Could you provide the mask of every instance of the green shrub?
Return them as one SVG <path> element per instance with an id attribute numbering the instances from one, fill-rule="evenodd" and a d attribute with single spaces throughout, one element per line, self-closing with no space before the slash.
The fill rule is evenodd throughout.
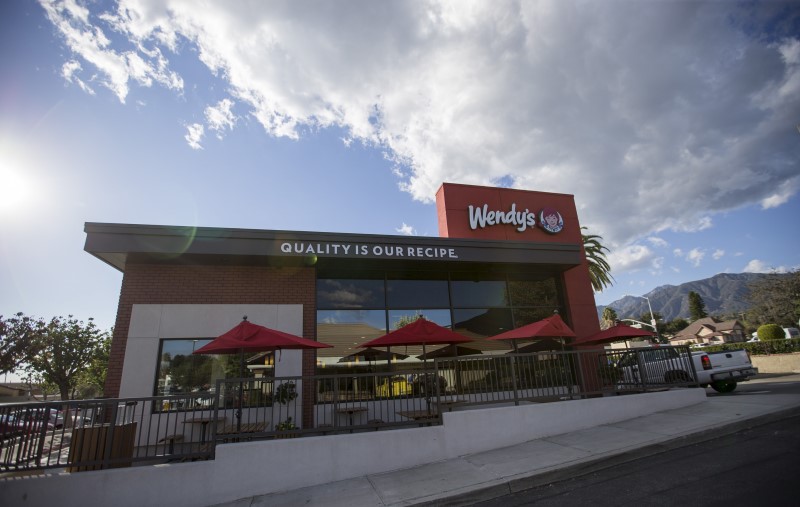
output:
<path id="1" fill-rule="evenodd" d="M 759 340 L 764 341 L 777 340 L 785 338 L 785 334 L 783 329 L 779 325 L 775 324 L 766 324 L 759 327 L 757 332 Z"/>

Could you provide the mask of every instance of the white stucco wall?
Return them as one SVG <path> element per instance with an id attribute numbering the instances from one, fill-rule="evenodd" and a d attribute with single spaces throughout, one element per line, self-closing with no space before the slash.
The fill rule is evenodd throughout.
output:
<path id="1" fill-rule="evenodd" d="M 192 507 L 226 502 L 245 497 L 292 489 L 410 467 L 628 419 L 703 402 L 706 396 L 704 389 L 694 388 L 635 395 L 463 411 L 445 413 L 442 426 L 218 445 L 215 460 L 200 462 L 144 466 L 113 470 L 55 474 L 0 480 L 0 504 L 7 506 L 57 505 L 63 507 L 94 505 L 113 505 L 118 507 L 150 505 L 168 505 L 172 507 Z"/>
<path id="2" fill-rule="evenodd" d="M 250 322 L 302 337 L 302 305 L 265 305 L 243 304 L 220 305 L 214 304 L 134 304 L 132 310 L 119 397 L 135 397 L 152 396 L 158 360 L 159 339 L 172 338 L 211 338 L 221 335 L 241 322 L 245 314 Z M 282 351 L 276 355 L 275 375 L 280 376 L 298 376 L 302 374 L 301 351 Z"/>

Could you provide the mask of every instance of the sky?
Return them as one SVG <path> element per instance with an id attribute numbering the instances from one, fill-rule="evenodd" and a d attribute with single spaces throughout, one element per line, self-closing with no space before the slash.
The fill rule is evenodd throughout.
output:
<path id="1" fill-rule="evenodd" d="M 85 222 L 98 222 L 429 236 L 438 235 L 434 194 L 443 182 L 500 186 L 574 195 L 581 223 L 608 247 L 614 285 L 595 295 L 597 304 L 727 272 L 784 272 L 800 268 L 800 6 L 797 2 L 491 1 L 227 1 L 161 0 L 97 1 L 10 0 L 0 3 L 0 315 L 74 316 L 107 329 L 114 325 L 122 274 L 83 251 Z"/>

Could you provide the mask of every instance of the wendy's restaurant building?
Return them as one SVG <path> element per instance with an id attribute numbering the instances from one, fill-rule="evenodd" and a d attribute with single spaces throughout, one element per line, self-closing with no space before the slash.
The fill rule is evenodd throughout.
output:
<path id="1" fill-rule="evenodd" d="M 385 363 L 368 361 L 359 345 L 380 336 L 419 315 L 476 340 L 466 346 L 489 354 L 509 351 L 507 344 L 484 339 L 549 316 L 556 310 L 579 337 L 600 331 L 576 209 L 572 195 L 444 183 L 436 194 L 440 237 L 419 237 L 194 227 L 87 223 L 85 250 L 123 273 L 123 278 L 107 376 L 105 395 L 121 397 L 161 395 L 206 387 L 225 374 L 222 363 L 193 357 L 192 352 L 237 325 L 246 314 L 248 321 L 334 346 L 316 351 L 285 351 L 248 357 L 250 370 L 270 369 L 275 376 L 327 373 L 362 367 L 381 368 Z M 420 348 L 407 347 L 393 359 L 409 366 L 419 362 Z"/>

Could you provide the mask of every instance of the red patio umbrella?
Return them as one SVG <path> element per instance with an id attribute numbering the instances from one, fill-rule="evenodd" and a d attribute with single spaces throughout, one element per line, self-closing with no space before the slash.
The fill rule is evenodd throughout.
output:
<path id="1" fill-rule="evenodd" d="M 423 356 L 426 356 L 426 345 L 431 345 L 464 343 L 473 341 L 472 339 L 459 334 L 422 317 L 411 323 L 380 337 L 361 344 L 360 347 L 387 347 L 405 345 L 422 345 L 423 349 Z"/>
<path id="2" fill-rule="evenodd" d="M 650 337 L 655 336 L 655 333 L 640 328 L 636 328 L 622 323 L 618 323 L 605 330 L 595 334 L 572 341 L 569 345 L 598 345 L 636 338 Z"/>
<path id="3" fill-rule="evenodd" d="M 524 326 L 487 338 L 487 340 L 511 340 L 516 352 L 517 349 L 516 340 L 524 339 L 576 337 L 575 333 L 568 327 L 557 313 L 551 316 Z"/>
<path id="4" fill-rule="evenodd" d="M 405 345 L 422 345 L 423 351 L 423 367 L 427 380 L 427 358 L 426 345 L 446 345 L 469 342 L 473 340 L 448 329 L 424 318 L 420 317 L 415 321 L 385 335 L 361 344 L 360 347 L 387 347 Z M 428 411 L 430 411 L 430 392 L 426 389 L 426 400 Z"/>
<path id="5" fill-rule="evenodd" d="M 224 334 L 219 336 L 199 349 L 195 350 L 192 354 L 233 354 L 238 352 L 240 356 L 240 377 L 244 376 L 245 365 L 244 352 L 252 352 L 289 349 L 307 349 L 328 348 L 333 346 L 255 324 L 248 321 L 245 315 L 242 322 Z M 241 428 L 242 399 L 243 385 L 240 381 L 236 413 L 237 423 L 237 430 Z"/>
<path id="6" fill-rule="evenodd" d="M 246 315 L 242 322 L 230 330 L 193 352 L 193 354 L 230 354 L 239 353 L 241 357 L 240 377 L 244 374 L 244 353 L 274 350 L 291 349 L 308 349 L 329 348 L 333 346 L 248 322 Z"/>

